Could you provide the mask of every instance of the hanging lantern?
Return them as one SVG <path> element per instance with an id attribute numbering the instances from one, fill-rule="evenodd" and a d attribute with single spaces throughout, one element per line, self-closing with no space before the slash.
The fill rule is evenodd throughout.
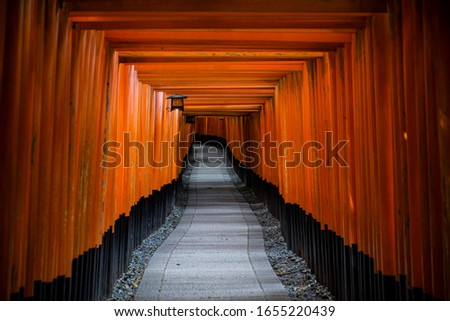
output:
<path id="1" fill-rule="evenodd" d="M 186 120 L 185 122 L 189 124 L 195 124 L 195 116 L 186 116 Z"/>
<path id="2" fill-rule="evenodd" d="M 183 95 L 178 94 L 174 94 L 169 96 L 165 99 L 170 99 L 170 111 L 172 111 L 176 109 L 178 109 L 182 111 L 184 111 L 184 99 L 188 97 Z"/>

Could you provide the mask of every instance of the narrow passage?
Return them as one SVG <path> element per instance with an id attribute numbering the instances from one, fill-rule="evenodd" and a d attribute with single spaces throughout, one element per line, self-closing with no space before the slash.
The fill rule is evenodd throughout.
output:
<path id="1" fill-rule="evenodd" d="M 235 187 L 227 171 L 222 150 L 210 145 L 196 145 L 195 164 L 190 178 L 188 203 L 183 216 L 177 227 L 153 255 L 145 272 L 137 293 L 136 300 L 289 300 L 281 283 L 273 271 L 265 253 L 261 228 L 249 205 Z"/>

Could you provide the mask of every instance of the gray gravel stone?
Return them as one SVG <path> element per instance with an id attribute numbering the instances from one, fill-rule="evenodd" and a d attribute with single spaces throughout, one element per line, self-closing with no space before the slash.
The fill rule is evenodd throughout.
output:
<path id="1" fill-rule="evenodd" d="M 114 284 L 112 294 L 106 299 L 109 301 L 133 301 L 145 270 L 152 256 L 156 250 L 164 241 L 175 228 L 179 222 L 182 216 L 187 203 L 187 196 L 189 177 L 192 171 L 192 167 L 187 167 L 183 174 L 183 190 L 179 195 L 177 202 L 171 212 L 166 218 L 165 222 L 158 230 L 153 233 L 139 245 L 133 253 L 132 258 L 129 264 L 127 272 L 123 273 L 121 277 Z"/>
<path id="2" fill-rule="evenodd" d="M 323 301 L 333 300 L 333 296 L 328 290 L 326 286 L 320 284 L 304 260 L 288 249 L 281 232 L 280 223 L 276 218 L 272 216 L 265 205 L 256 196 L 252 190 L 245 185 L 237 175 L 232 168 L 228 169 L 233 182 L 243 196 L 249 203 L 263 230 L 264 244 L 266 253 L 270 263 L 275 272 L 284 286 L 291 300 L 297 301 L 304 300 L 319 300 Z"/>
<path id="3" fill-rule="evenodd" d="M 288 249 L 281 233 L 279 221 L 270 214 L 265 206 L 255 195 L 240 179 L 233 170 L 229 169 L 233 182 L 240 192 L 249 203 L 263 230 L 264 244 L 270 263 L 275 272 L 284 286 L 291 300 L 333 300 L 333 297 L 326 287 L 320 284 L 304 260 Z M 117 301 L 115 300 L 127 301 L 134 300 L 138 288 L 144 272 L 152 255 L 174 229 L 180 220 L 187 203 L 187 192 L 189 177 L 193 168 L 189 167 L 184 171 L 183 178 L 184 191 L 180 194 L 176 205 L 166 219 L 165 223 L 155 232 L 148 237 L 134 252 L 127 271 L 115 282 L 113 290 L 107 300 Z"/>

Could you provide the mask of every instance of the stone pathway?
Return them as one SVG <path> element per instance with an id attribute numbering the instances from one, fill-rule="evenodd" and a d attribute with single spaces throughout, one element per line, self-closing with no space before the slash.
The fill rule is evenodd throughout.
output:
<path id="1" fill-rule="evenodd" d="M 233 183 L 225 165 L 223 151 L 214 147 L 206 145 L 196 148 L 196 163 L 190 177 L 188 203 L 183 216 L 177 227 L 156 251 L 150 261 L 137 291 L 136 300 L 289 300 L 284 288 L 272 269 L 265 253 L 261 227 L 248 204 Z"/>

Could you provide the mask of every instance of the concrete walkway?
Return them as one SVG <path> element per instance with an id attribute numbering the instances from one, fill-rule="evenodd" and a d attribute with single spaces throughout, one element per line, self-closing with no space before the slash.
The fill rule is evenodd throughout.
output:
<path id="1" fill-rule="evenodd" d="M 234 186 L 225 166 L 221 150 L 206 146 L 196 148 L 196 163 L 190 178 L 188 203 L 183 216 L 177 227 L 153 255 L 145 272 L 137 293 L 136 300 L 288 300 L 287 294 L 271 267 L 264 250 L 261 227 L 248 204 Z"/>

